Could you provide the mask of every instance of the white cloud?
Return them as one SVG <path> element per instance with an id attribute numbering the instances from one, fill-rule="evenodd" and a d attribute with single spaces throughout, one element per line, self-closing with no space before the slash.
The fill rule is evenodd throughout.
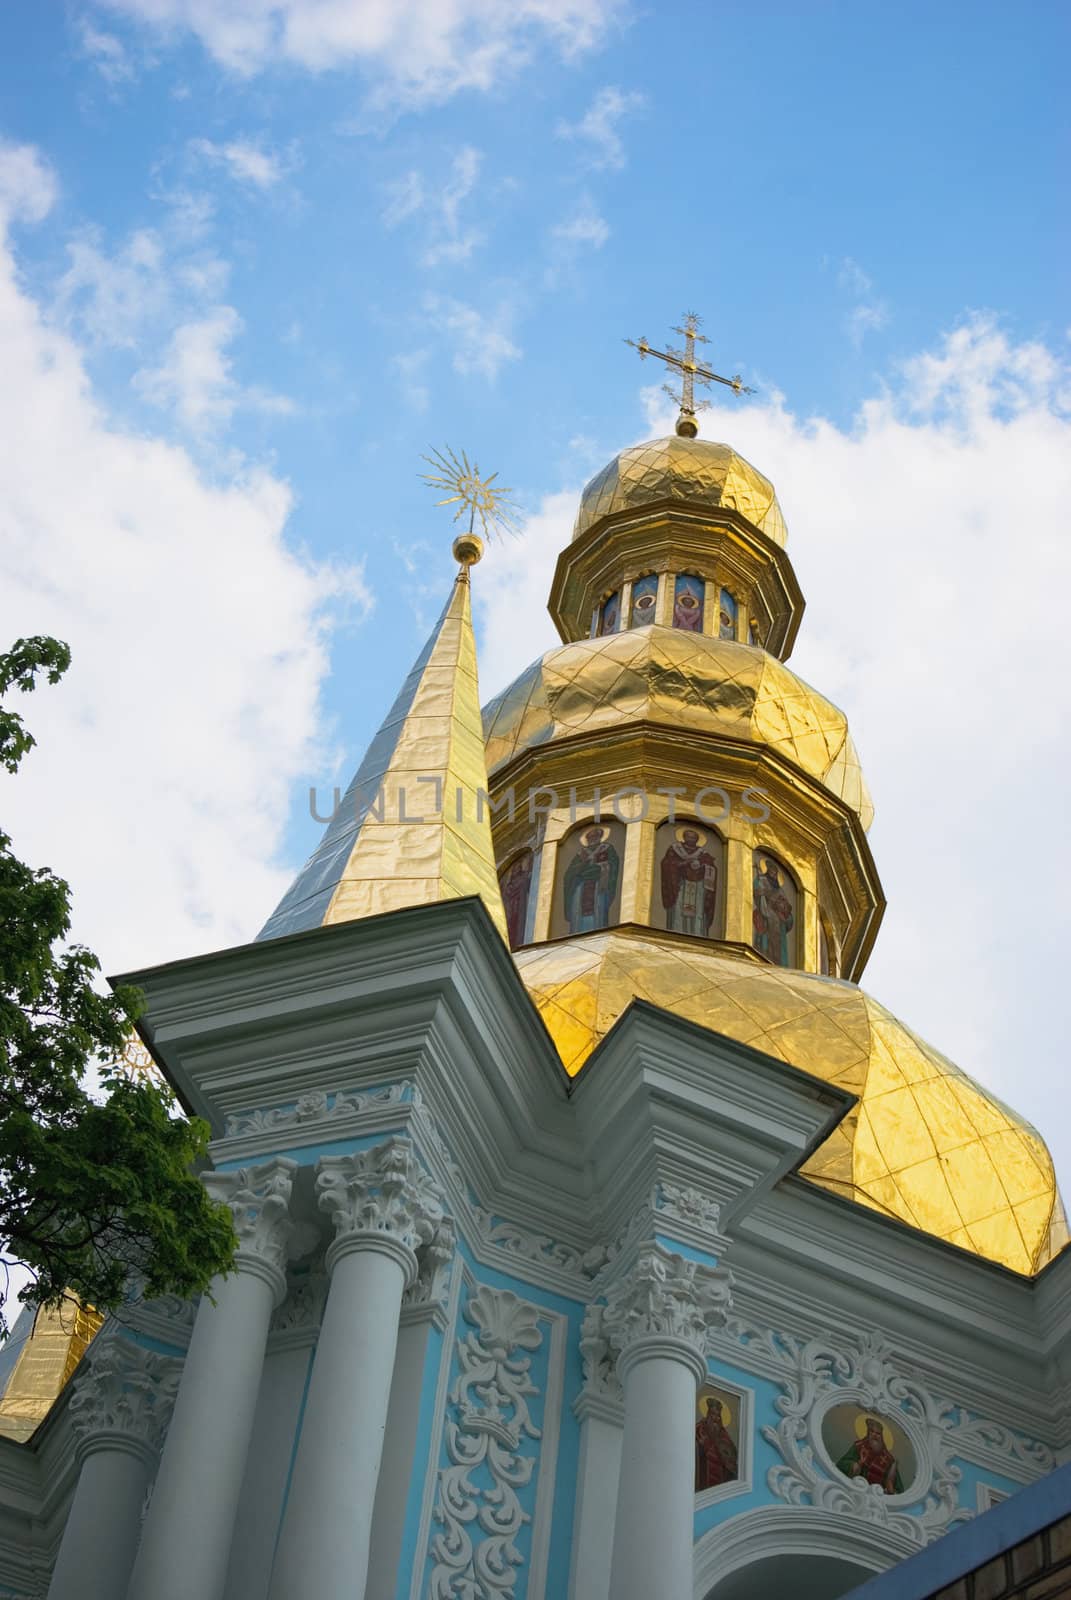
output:
<path id="1" fill-rule="evenodd" d="M 1066 1100 L 1066 1046 L 1058 984 L 1071 937 L 1071 838 L 1064 823 L 1071 766 L 1066 740 L 1071 704 L 1063 615 L 1071 584 L 1071 544 L 1063 534 L 1071 491 L 1071 432 L 1065 371 L 1055 353 L 1036 343 L 1013 343 L 993 320 L 977 317 L 919 356 L 863 406 L 851 428 L 793 415 L 779 402 L 717 409 L 704 418 L 704 435 L 729 440 L 775 481 L 790 528 L 789 548 L 809 604 L 792 668 L 848 711 L 878 808 L 872 841 L 890 905 L 863 984 L 905 1021 L 1036 1123 L 1048 1138 L 1071 1191 L 1071 1124 L 1055 1112 Z M 482 689 L 489 697 L 555 638 L 544 604 L 557 553 L 568 541 L 576 506 L 576 490 L 545 499 L 520 541 L 491 549 L 476 578 Z M 657 431 L 673 426 L 663 411 Z"/>
<path id="2" fill-rule="evenodd" d="M 887 303 L 876 295 L 871 278 L 852 257 L 846 257 L 841 261 L 837 277 L 838 287 L 857 302 L 845 316 L 844 325 L 850 340 L 856 348 L 860 348 L 867 333 L 878 331 L 887 325 L 889 314 Z"/>
<path id="3" fill-rule="evenodd" d="M 426 190 L 422 175 L 418 170 L 413 169 L 386 187 L 387 203 L 382 214 L 384 225 L 389 229 L 393 229 L 422 209 L 427 202 Z"/>
<path id="4" fill-rule="evenodd" d="M 292 163 L 265 146 L 262 142 L 247 138 L 240 138 L 222 144 L 202 138 L 191 141 L 190 149 L 208 163 L 221 167 L 237 182 L 263 191 L 279 185 Z"/>
<path id="5" fill-rule="evenodd" d="M 237 382 L 227 347 L 242 330 L 242 321 L 233 307 L 224 305 L 213 308 L 207 316 L 176 328 L 160 366 L 140 369 L 133 378 L 133 386 L 145 401 L 160 408 L 173 410 L 183 426 L 198 434 L 228 424 L 237 408 L 289 415 L 296 409 L 290 399 L 255 388 L 245 388 Z"/>
<path id="6" fill-rule="evenodd" d="M 580 141 L 587 145 L 587 158 L 590 165 L 598 169 L 621 169 L 625 163 L 625 151 L 619 128 L 620 121 L 644 105 L 644 95 L 634 91 L 623 91 L 617 87 L 607 86 L 599 91 L 589 109 L 577 123 L 560 122 L 556 130 L 557 137 Z"/>
<path id="7" fill-rule="evenodd" d="M 0 645 L 22 634 L 48 632 L 70 641 L 74 663 L 59 687 L 41 689 L 21 706 L 39 743 L 16 778 L 3 780 L 4 822 L 23 858 L 60 871 L 72 884 L 76 936 L 92 945 L 112 972 L 251 938 L 291 876 L 276 860 L 294 783 L 317 760 L 324 729 L 319 704 L 332 606 L 368 604 L 360 573 L 312 565 L 287 546 L 286 527 L 293 495 L 284 481 L 252 466 L 206 478 L 187 452 L 160 438 L 114 425 L 94 393 L 77 343 L 49 322 L 21 283 L 12 249 L 3 245 L 2 222 L 12 214 L 11 185 L 5 182 L 6 205 L 0 222 L 0 536 Z M 0 175 L 11 177 L 12 151 L 0 145 Z"/>
<path id="8" fill-rule="evenodd" d="M 386 187 L 387 203 L 382 214 L 384 225 L 390 230 L 417 215 L 425 225 L 428 241 L 422 257 L 423 266 L 432 267 L 445 263 L 455 264 L 467 260 L 485 236 L 481 228 L 463 223 L 462 207 L 476 187 L 483 159 L 481 151 L 465 145 L 451 159 L 448 176 L 439 183 L 429 182 L 420 171 L 412 169 Z"/>
<path id="9" fill-rule="evenodd" d="M 505 362 L 521 358 L 522 351 L 513 341 L 511 334 L 512 315 L 509 307 L 503 303 L 488 315 L 453 298 L 431 295 L 425 298 L 424 307 L 433 322 L 447 334 L 452 347 L 452 363 L 454 370 L 463 375 L 480 375 L 493 382 Z"/>
<path id="10" fill-rule="evenodd" d="M 122 42 L 116 35 L 94 27 L 87 17 L 82 17 L 79 22 L 80 40 L 84 54 L 91 60 L 103 79 L 113 88 L 135 77 L 135 69 Z"/>
<path id="11" fill-rule="evenodd" d="M 0 213 L 5 219 L 37 222 L 43 219 L 55 203 L 57 188 L 54 174 L 35 148 L 27 145 L 17 145 L 0 142 Z"/>
<path id="12" fill-rule="evenodd" d="M 585 196 L 572 216 L 553 226 L 551 230 L 552 239 L 567 247 L 587 245 L 597 249 L 602 247 L 609 237 L 610 229 L 604 218 L 599 214 L 590 198 Z"/>
<path id="13" fill-rule="evenodd" d="M 87 229 L 68 243 L 69 266 L 57 285 L 57 308 L 67 317 L 78 324 L 81 333 L 95 343 L 120 348 L 135 348 L 150 323 L 166 314 L 174 290 L 164 269 L 165 248 L 158 231 L 138 228 L 113 254 L 108 254 L 98 233 Z"/>
<path id="14" fill-rule="evenodd" d="M 483 241 L 483 232 L 476 228 L 462 226 L 461 206 L 474 190 L 482 162 L 482 153 L 468 145 L 459 151 L 452 161 L 450 177 L 442 187 L 438 199 L 438 223 L 437 234 L 425 253 L 424 264 L 433 267 L 443 261 L 454 263 L 468 259 L 475 247 Z"/>
<path id="15" fill-rule="evenodd" d="M 377 81 L 379 98 L 402 104 L 440 101 L 463 89 L 491 90 L 526 63 L 540 46 L 549 45 L 566 59 L 596 47 L 624 8 L 620 0 L 483 0 L 242 0 L 99 0 L 104 8 L 145 25 L 158 37 L 192 32 L 222 67 L 246 76 L 283 62 L 316 72 L 356 65 Z"/>

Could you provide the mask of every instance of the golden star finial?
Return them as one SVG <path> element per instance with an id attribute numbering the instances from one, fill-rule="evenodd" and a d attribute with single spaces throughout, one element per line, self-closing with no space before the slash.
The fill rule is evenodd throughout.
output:
<path id="1" fill-rule="evenodd" d="M 434 488 L 449 491 L 436 505 L 457 505 L 453 520 L 457 522 L 468 509 L 469 517 L 467 532 L 454 541 L 453 554 L 465 569 L 481 558 L 484 546 L 474 527 L 478 517 L 484 535 L 490 539 L 518 532 L 516 521 L 519 509 L 510 499 L 511 489 L 496 483 L 497 472 L 482 479 L 477 462 L 470 463 L 464 450 L 460 457 L 447 445 L 444 453 L 437 450 L 421 458 L 438 470 L 432 474 L 421 474 L 421 479 Z"/>

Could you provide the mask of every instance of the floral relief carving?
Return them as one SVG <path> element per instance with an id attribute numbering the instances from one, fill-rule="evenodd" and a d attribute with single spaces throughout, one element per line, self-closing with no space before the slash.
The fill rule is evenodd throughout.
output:
<path id="1" fill-rule="evenodd" d="M 463 1314 L 471 1330 L 457 1341 L 459 1373 L 449 1392 L 445 1440 L 447 1464 L 440 1469 L 434 1516 L 441 1529 L 431 1543 L 430 1600 L 514 1600 L 518 1570 L 524 1563 L 516 1539 L 530 1518 L 518 1496 L 530 1483 L 537 1463 L 541 1432 L 532 1419 L 529 1401 L 540 1393 L 530 1374 L 531 1356 L 543 1343 L 537 1309 L 510 1291 L 483 1286 L 472 1293 Z"/>
<path id="2" fill-rule="evenodd" d="M 411 1307 L 444 1305 L 448 1294 L 456 1246 L 456 1230 L 451 1219 L 446 1218 L 436 1224 L 429 1238 L 417 1249 L 417 1276 L 405 1292 L 403 1303 Z"/>
<path id="3" fill-rule="evenodd" d="M 699 1355 L 705 1355 L 708 1330 L 724 1323 L 731 1303 L 731 1275 L 725 1267 L 711 1268 L 669 1252 L 656 1244 L 642 1248 L 629 1275 L 608 1289 L 602 1324 L 613 1348 L 619 1355 L 638 1340 L 658 1336 L 681 1340 L 691 1345 Z"/>
<path id="4" fill-rule="evenodd" d="M 1043 1473 L 1055 1464 L 1048 1448 L 998 1425 L 971 1418 L 964 1410 L 933 1396 L 925 1385 L 897 1369 L 890 1346 L 873 1333 L 859 1337 L 851 1348 L 841 1349 L 824 1337 L 805 1339 L 772 1330 L 754 1329 L 734 1319 L 728 1331 L 749 1348 L 759 1348 L 784 1370 L 776 1406 L 782 1421 L 760 1430 L 782 1459 L 768 1474 L 768 1487 L 785 1502 L 817 1506 L 882 1525 L 922 1546 L 974 1514 L 973 1508 L 959 1505 L 960 1472 L 952 1457 L 981 1447 L 1003 1453 Z M 891 1494 L 879 1483 L 846 1476 L 830 1458 L 822 1437 L 822 1421 L 831 1410 L 848 1404 L 895 1423 L 911 1442 L 917 1465 L 899 1493 Z"/>
<path id="5" fill-rule="evenodd" d="M 280 1269 L 284 1267 L 287 1248 L 293 1228 L 289 1208 L 293 1175 L 297 1169 L 297 1163 L 285 1157 L 275 1157 L 261 1164 L 250 1166 L 231 1172 L 214 1172 L 206 1174 L 203 1180 L 211 1198 L 229 1207 L 238 1241 L 238 1253 L 261 1258 Z"/>
<path id="6" fill-rule="evenodd" d="M 663 1181 L 657 1186 L 656 1209 L 661 1214 L 688 1224 L 704 1232 L 716 1233 L 719 1225 L 721 1208 L 718 1202 L 692 1185 L 682 1186 Z"/>
<path id="7" fill-rule="evenodd" d="M 287 1296 L 274 1312 L 271 1324 L 272 1332 L 295 1331 L 316 1328 L 320 1325 L 327 1296 L 329 1279 L 323 1268 L 315 1268 L 302 1278 L 289 1281 Z"/>
<path id="8" fill-rule="evenodd" d="M 145 1349 L 121 1337 L 105 1335 L 104 1339 L 93 1344 L 72 1384 L 69 1413 L 75 1434 L 83 1444 L 100 1434 L 122 1435 L 153 1451 L 159 1448 L 169 1423 L 180 1376 L 180 1364 L 173 1359 Z"/>
<path id="9" fill-rule="evenodd" d="M 233 1113 L 226 1118 L 225 1128 L 227 1137 L 238 1137 L 273 1131 L 278 1128 L 303 1125 L 346 1115 L 360 1115 L 370 1111 L 403 1103 L 412 1097 L 413 1086 L 408 1080 L 402 1080 L 383 1086 L 365 1091 L 351 1090 L 332 1092 L 316 1089 L 303 1093 L 291 1104 Z"/>
<path id="10" fill-rule="evenodd" d="M 445 1217 L 441 1193 L 420 1164 L 410 1141 L 396 1136 L 366 1150 L 346 1155 L 321 1157 L 315 1182 L 319 1206 L 333 1221 L 336 1240 L 355 1233 L 368 1232 L 389 1234 L 413 1250 L 430 1242 Z"/>
<path id="11" fill-rule="evenodd" d="M 619 1403 L 623 1400 L 623 1388 L 617 1375 L 614 1351 L 605 1323 L 606 1307 L 599 1303 L 592 1303 L 586 1309 L 579 1340 L 585 1383 L 585 1394 Z"/>

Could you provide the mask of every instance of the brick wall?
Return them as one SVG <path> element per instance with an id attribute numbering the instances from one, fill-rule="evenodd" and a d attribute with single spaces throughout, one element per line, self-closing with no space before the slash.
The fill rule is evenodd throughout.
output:
<path id="1" fill-rule="evenodd" d="M 954 1583 L 936 1592 L 932 1600 L 1066 1600 L 1071 1600 L 1071 1516 L 1067 1516 L 1013 1547 Z"/>

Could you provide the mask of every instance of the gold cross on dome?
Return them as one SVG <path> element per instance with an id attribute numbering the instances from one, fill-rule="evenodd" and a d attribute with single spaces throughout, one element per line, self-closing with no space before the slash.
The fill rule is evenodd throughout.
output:
<path id="1" fill-rule="evenodd" d="M 695 344 L 710 342 L 699 331 L 700 317 L 691 312 L 684 315 L 684 326 L 672 329 L 685 340 L 683 351 L 669 346 L 666 351 L 654 349 L 643 336 L 638 342 L 626 338 L 626 343 L 639 352 L 642 360 L 650 354 L 681 374 L 680 392 L 666 383 L 663 390 L 679 405 L 680 412 L 676 426 L 677 435 L 693 438 L 698 434 L 696 411 L 709 408 L 709 401 L 696 401 L 694 393 L 696 383 L 708 387 L 713 381 L 729 387 L 737 394 L 750 394 L 755 391 L 743 384 L 739 375 L 727 378 L 716 373 L 707 365 L 696 360 Z"/>

